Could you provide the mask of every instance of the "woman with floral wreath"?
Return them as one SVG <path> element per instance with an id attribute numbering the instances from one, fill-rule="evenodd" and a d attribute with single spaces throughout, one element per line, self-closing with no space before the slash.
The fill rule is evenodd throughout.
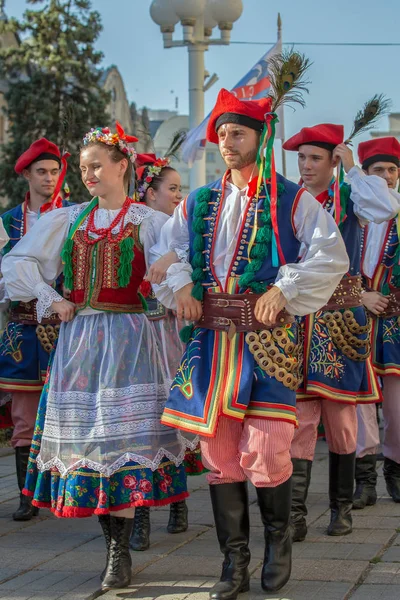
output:
<path id="1" fill-rule="evenodd" d="M 165 378 L 153 331 L 145 315 L 145 303 L 138 290 L 147 269 L 148 252 L 167 216 L 129 198 L 126 193 L 137 152 L 129 145 L 137 139 L 126 134 L 117 122 L 117 132 L 113 133 L 107 128 L 92 129 L 84 138 L 80 156 L 80 166 L 83 182 L 93 197 L 92 201 L 56 211 L 44 216 L 4 260 L 2 270 L 12 300 L 28 301 L 36 296 L 38 319 L 56 312 L 62 320 L 59 338 L 39 408 L 24 493 L 32 498 L 33 506 L 48 507 L 58 517 L 82 517 L 98 514 L 107 545 L 107 565 L 103 577 L 102 589 L 128 586 L 131 581 L 131 561 L 129 546 L 135 507 L 167 504 L 187 497 L 185 470 L 182 464 L 187 442 L 171 428 L 160 425 L 160 416 L 166 400 Z M 70 300 L 64 299 L 50 286 L 63 270 L 66 287 L 71 291 Z"/>

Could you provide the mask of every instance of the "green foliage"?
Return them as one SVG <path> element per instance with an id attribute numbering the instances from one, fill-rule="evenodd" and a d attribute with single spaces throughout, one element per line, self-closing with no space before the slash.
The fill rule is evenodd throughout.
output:
<path id="1" fill-rule="evenodd" d="M 20 41 L 19 47 L 0 49 L 0 76 L 8 82 L 10 88 L 6 94 L 10 141 L 4 145 L 0 165 L 0 194 L 8 198 L 12 207 L 21 202 L 27 188 L 26 182 L 14 173 L 14 166 L 17 159 L 35 139 L 43 136 L 58 144 L 62 150 L 71 153 L 67 178 L 73 201 L 87 200 L 88 196 L 80 180 L 79 167 L 79 150 L 82 138 L 91 127 L 107 125 L 109 120 L 106 110 L 109 96 L 100 86 L 102 53 L 94 48 L 102 28 L 99 12 L 90 10 L 92 0 L 27 0 L 35 9 L 26 10 L 21 22 L 14 19 L 0 24 L 0 32 L 12 32 Z"/>

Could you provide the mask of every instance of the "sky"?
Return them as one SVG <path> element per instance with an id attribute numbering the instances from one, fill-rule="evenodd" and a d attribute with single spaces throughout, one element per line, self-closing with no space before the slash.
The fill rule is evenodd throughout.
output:
<path id="1" fill-rule="evenodd" d="M 283 25 L 283 42 L 314 42 L 399 43 L 400 4 L 399 0 L 335 0 L 300 0 L 243 0 L 244 11 L 232 30 L 232 41 L 258 41 L 263 45 L 232 44 L 228 46 L 210 47 L 205 57 L 206 69 L 211 73 L 217 73 L 219 80 L 205 95 L 205 114 L 210 111 L 221 87 L 231 88 L 243 77 L 276 40 L 277 13 L 280 12 Z M 188 114 L 188 60 L 186 48 L 164 49 L 159 28 L 151 19 L 149 12 L 151 0 L 92 0 L 92 7 L 100 13 L 104 28 L 96 47 L 104 53 L 104 68 L 114 63 L 121 72 L 129 101 L 135 101 L 139 108 L 146 106 L 153 109 L 174 109 L 177 97 L 180 114 Z M 400 62 L 400 46 L 387 47 L 344 47 L 295 45 L 296 49 L 306 54 L 313 63 L 309 73 L 310 83 L 306 109 L 285 110 L 285 133 L 287 139 L 303 127 L 325 122 L 340 123 L 345 126 L 345 133 L 349 133 L 356 113 L 370 97 L 380 92 L 392 99 L 392 112 L 400 112 L 400 79 L 398 75 L 398 66 Z M 6 0 L 5 10 L 7 15 L 19 18 L 28 5 L 25 0 Z M 288 176 L 296 176 L 296 157 L 288 152 Z M 376 128 L 381 131 L 388 131 L 388 119 L 383 117 Z M 357 138 L 357 142 L 370 138 L 367 133 Z"/>

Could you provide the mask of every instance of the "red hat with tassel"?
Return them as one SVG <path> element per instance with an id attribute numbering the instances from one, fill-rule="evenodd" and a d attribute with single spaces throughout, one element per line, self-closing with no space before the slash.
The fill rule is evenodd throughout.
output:
<path id="1" fill-rule="evenodd" d="M 207 140 L 218 145 L 218 137 L 217 132 L 219 127 L 226 123 L 235 123 L 249 127 L 261 133 L 265 124 L 266 114 L 271 112 L 272 106 L 272 98 L 268 96 L 259 100 L 245 101 L 240 100 L 231 92 L 223 88 L 219 92 L 216 103 L 210 117 L 207 128 Z"/>

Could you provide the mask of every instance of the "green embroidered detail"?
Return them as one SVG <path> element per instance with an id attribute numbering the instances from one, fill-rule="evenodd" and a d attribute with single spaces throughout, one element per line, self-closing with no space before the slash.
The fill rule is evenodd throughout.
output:
<path id="1" fill-rule="evenodd" d="M 134 241 L 133 237 L 129 236 L 120 242 L 119 246 L 120 250 L 120 257 L 118 271 L 118 284 L 120 288 L 128 286 L 131 278 L 132 272 L 132 263 L 134 259 Z"/>
<path id="2" fill-rule="evenodd" d="M 182 343 L 187 344 L 190 340 L 192 336 L 194 328 L 194 326 L 192 325 L 187 325 L 180 329 L 179 335 L 180 339 L 181 339 Z"/>
<path id="3" fill-rule="evenodd" d="M 72 238 L 67 238 L 65 242 L 61 252 L 61 256 L 62 262 L 64 266 L 63 273 L 64 271 L 64 284 L 67 289 L 71 291 L 73 290 L 73 275 L 72 258 L 72 254 L 74 242 Z"/>
<path id="4" fill-rule="evenodd" d="M 195 200 L 196 204 L 194 209 L 193 230 L 195 234 L 193 244 L 195 252 L 191 262 L 193 267 L 192 280 L 195 283 L 192 291 L 192 296 L 196 299 L 200 301 L 203 299 L 204 293 L 202 282 L 206 279 L 206 275 L 204 271 L 205 264 L 204 253 L 204 240 L 203 235 L 206 230 L 206 224 L 203 218 L 208 215 L 209 209 L 209 202 L 211 198 L 211 189 L 207 188 L 201 188 L 198 193 Z"/>
<path id="5" fill-rule="evenodd" d="M 13 219 L 13 217 L 11 213 L 9 213 L 2 217 L 3 225 L 8 235 L 10 236 L 10 230 L 11 222 Z M 9 240 L 2 250 L 2 254 L 3 256 L 10 252 L 11 248 L 12 248 L 11 244 L 11 240 Z"/>
<path id="6" fill-rule="evenodd" d="M 351 190 L 350 186 L 346 185 L 342 185 L 340 189 L 340 216 L 339 227 L 343 224 L 345 217 L 347 213 L 347 208 L 349 197 L 350 199 Z"/>

